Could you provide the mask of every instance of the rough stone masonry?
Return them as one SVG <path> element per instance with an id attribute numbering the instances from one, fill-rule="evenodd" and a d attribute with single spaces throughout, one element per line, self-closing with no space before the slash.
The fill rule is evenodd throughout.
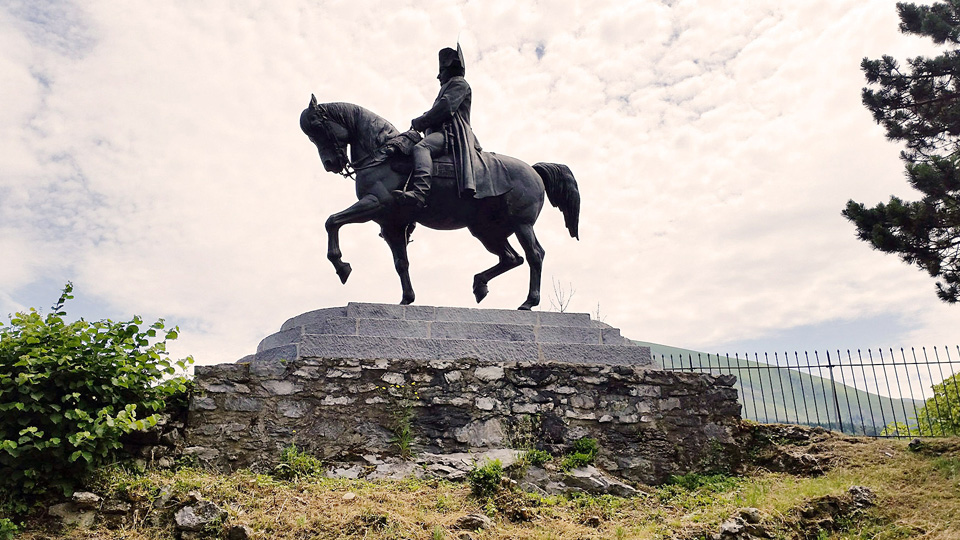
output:
<path id="1" fill-rule="evenodd" d="M 278 460 L 282 448 L 293 443 L 326 460 L 347 462 L 399 454 L 397 435 L 404 422 L 411 428 L 413 452 L 448 453 L 536 447 L 561 455 L 583 436 L 597 439 L 600 448 L 597 465 L 621 477 L 645 483 L 660 483 L 670 475 L 701 469 L 735 452 L 734 437 L 741 414 L 733 377 L 652 370 L 648 349 L 629 346 L 616 330 L 575 314 L 524 313 L 522 321 L 511 310 L 509 322 L 467 321 L 463 318 L 496 317 L 494 310 L 425 311 L 421 305 L 410 320 L 404 306 L 353 304 L 337 311 L 323 310 L 291 319 L 281 332 L 264 340 L 259 351 L 273 356 L 269 359 L 245 358 L 240 363 L 196 367 L 197 393 L 192 397 L 186 435 L 186 453 L 221 469 L 268 466 Z M 413 358 L 377 358 L 375 354 L 309 356 L 300 353 L 324 339 L 342 340 L 346 329 L 356 352 L 368 349 L 358 343 L 364 339 L 418 340 L 395 346 Z M 444 344 L 435 340 L 451 340 L 449 350 L 492 351 L 501 358 L 443 357 Z M 396 327 L 419 328 L 416 339 L 375 335 L 396 332 Z M 570 355 L 564 359 L 560 339 L 596 340 L 595 344 L 568 343 Z M 471 333 L 502 336 L 500 340 L 472 340 L 483 343 L 465 344 Z M 277 358 L 272 349 L 286 348 L 290 358 Z M 433 337 L 435 326 L 445 337 Z M 503 359 L 504 350 L 515 357 Z"/>

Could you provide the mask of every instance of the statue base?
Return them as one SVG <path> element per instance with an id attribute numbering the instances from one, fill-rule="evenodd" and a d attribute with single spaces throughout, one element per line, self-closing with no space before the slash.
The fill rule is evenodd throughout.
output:
<path id="1" fill-rule="evenodd" d="M 467 358 L 496 362 L 551 361 L 605 365 L 652 366 L 650 348 L 635 345 L 621 335 L 618 329 L 591 319 L 588 314 L 530 311 L 350 303 L 344 307 L 320 309 L 291 318 L 283 324 L 280 331 L 262 340 L 255 354 L 243 358 L 239 362 L 257 362 L 311 358 L 326 358 L 443 360 Z"/>
<path id="2" fill-rule="evenodd" d="M 375 465 L 411 452 L 418 456 L 443 456 L 537 448 L 562 456 L 583 436 L 599 441 L 598 466 L 627 480 L 659 484 L 671 475 L 700 470 L 703 463 L 735 459 L 740 410 L 733 377 L 652 369 L 649 348 L 631 345 L 616 329 L 593 321 L 585 314 L 491 310 L 351 303 L 345 307 L 313 311 L 287 320 L 280 332 L 263 340 L 257 353 L 237 363 L 195 367 L 196 390 L 190 402 L 185 453 L 219 469 L 268 468 L 277 461 L 283 448 L 293 443 L 330 462 L 365 464 L 343 470 L 369 471 Z M 401 448 L 402 433 L 413 436 Z"/>

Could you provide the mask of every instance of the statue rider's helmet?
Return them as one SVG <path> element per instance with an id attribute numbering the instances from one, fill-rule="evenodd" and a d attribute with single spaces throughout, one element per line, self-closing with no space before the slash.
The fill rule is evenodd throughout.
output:
<path id="1" fill-rule="evenodd" d="M 437 78 L 443 80 L 446 74 L 448 78 L 452 76 L 463 76 L 465 73 L 465 64 L 462 51 L 458 42 L 457 49 L 447 48 L 439 50 L 439 74 Z"/>

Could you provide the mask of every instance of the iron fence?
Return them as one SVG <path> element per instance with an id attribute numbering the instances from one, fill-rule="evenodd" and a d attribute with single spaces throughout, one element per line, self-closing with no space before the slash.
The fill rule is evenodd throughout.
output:
<path id="1" fill-rule="evenodd" d="M 906 438 L 960 435 L 960 345 L 953 352 L 951 348 L 889 349 L 792 353 L 715 355 L 711 354 L 654 354 L 654 360 L 667 370 L 736 375 L 743 418 L 765 423 L 789 423 L 822 427 L 856 435 Z"/>

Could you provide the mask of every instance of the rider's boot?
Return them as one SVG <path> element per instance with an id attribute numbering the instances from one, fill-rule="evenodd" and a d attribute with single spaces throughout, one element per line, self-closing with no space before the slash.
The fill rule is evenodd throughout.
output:
<path id="1" fill-rule="evenodd" d="M 418 208 L 422 208 L 426 206 L 426 201 L 430 188 L 430 175 L 417 175 L 412 177 L 410 185 L 407 191 L 396 190 L 391 193 L 398 204 L 405 205 L 413 205 Z"/>

